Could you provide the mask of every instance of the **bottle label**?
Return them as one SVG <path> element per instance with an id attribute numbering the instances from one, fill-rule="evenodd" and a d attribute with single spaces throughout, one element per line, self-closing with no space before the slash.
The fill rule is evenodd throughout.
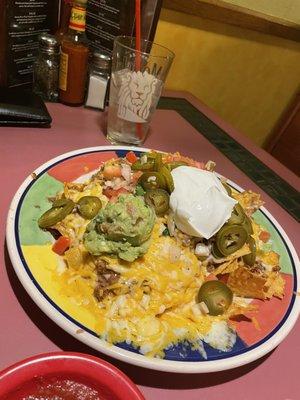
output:
<path id="1" fill-rule="evenodd" d="M 68 54 L 65 53 L 61 51 L 60 62 L 59 84 L 59 88 L 64 91 L 68 90 L 67 89 L 67 85 L 68 67 Z"/>
<path id="2" fill-rule="evenodd" d="M 86 9 L 76 5 L 72 7 L 70 20 L 69 27 L 70 28 L 77 31 L 83 32 L 85 31 L 86 21 Z"/>

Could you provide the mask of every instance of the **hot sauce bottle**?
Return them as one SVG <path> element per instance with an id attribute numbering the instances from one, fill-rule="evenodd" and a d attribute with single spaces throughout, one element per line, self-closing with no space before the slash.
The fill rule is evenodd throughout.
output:
<path id="1" fill-rule="evenodd" d="M 60 45 L 64 36 L 67 34 L 68 30 L 69 23 L 72 7 L 72 0 L 60 0 L 60 17 L 59 26 L 56 32 L 55 31 L 55 36 Z"/>
<path id="2" fill-rule="evenodd" d="M 87 39 L 85 34 L 86 18 L 86 8 L 87 0 L 75 0 L 72 7 L 69 25 L 69 29 L 67 33 L 63 38 L 61 44 L 60 70 L 59 77 L 59 98 L 62 103 L 73 106 L 82 105 L 84 101 L 89 51 Z"/>

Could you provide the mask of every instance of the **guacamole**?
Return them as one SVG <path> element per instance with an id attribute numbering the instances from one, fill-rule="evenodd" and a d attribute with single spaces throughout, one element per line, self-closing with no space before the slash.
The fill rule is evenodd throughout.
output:
<path id="1" fill-rule="evenodd" d="M 109 203 L 105 208 L 100 210 L 99 214 L 91 221 L 87 227 L 83 238 L 85 247 L 91 254 L 96 255 L 111 254 L 116 255 L 122 259 L 130 262 L 145 254 L 148 249 L 150 236 L 155 222 L 155 214 L 152 208 L 145 204 L 143 197 L 129 194 L 127 195 L 120 195 L 115 203 Z"/>

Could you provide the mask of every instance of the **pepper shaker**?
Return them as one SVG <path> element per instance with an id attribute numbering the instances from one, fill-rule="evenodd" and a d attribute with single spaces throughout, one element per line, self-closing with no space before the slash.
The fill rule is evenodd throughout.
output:
<path id="1" fill-rule="evenodd" d="M 85 106 L 100 109 L 102 112 L 105 108 L 108 96 L 109 81 L 110 77 L 111 59 L 110 55 L 106 53 L 100 53 L 99 51 L 95 51 L 92 56 L 91 62 L 89 67 L 88 76 L 88 82 Z"/>
<path id="2" fill-rule="evenodd" d="M 39 38 L 39 48 L 38 55 L 33 67 L 33 92 L 41 96 L 43 100 L 47 101 L 58 102 L 58 89 L 59 67 L 59 44 L 57 40 L 54 36 L 47 34 L 42 34 Z"/>

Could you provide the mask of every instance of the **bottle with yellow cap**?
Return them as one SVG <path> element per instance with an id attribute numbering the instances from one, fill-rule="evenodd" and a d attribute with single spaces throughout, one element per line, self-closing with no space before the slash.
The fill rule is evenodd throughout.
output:
<path id="1" fill-rule="evenodd" d="M 62 103 L 75 106 L 82 105 L 84 101 L 88 62 L 89 51 L 87 39 L 85 34 L 86 18 L 86 10 L 87 0 L 75 0 L 72 7 L 69 25 L 69 29 L 67 33 L 63 38 L 61 44 L 60 72 L 59 75 L 59 98 Z"/>

